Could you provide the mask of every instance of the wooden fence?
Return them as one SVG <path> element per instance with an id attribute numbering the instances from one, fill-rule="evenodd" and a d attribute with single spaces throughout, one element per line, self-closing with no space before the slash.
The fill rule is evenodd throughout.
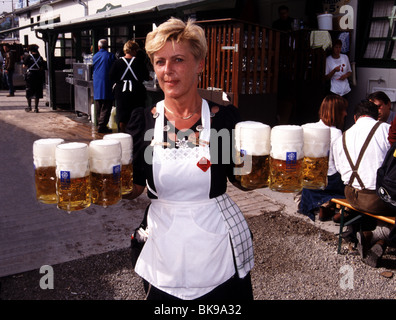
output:
<path id="1" fill-rule="evenodd" d="M 276 94 L 278 89 L 279 63 L 280 41 L 280 32 L 269 28 L 253 24 L 232 19 L 201 21 L 200 23 L 205 31 L 208 43 L 208 53 L 202 77 L 199 86 L 201 89 L 218 88 L 228 93 L 232 93 L 234 98 L 233 104 L 238 106 L 239 96 L 245 94 L 249 95 L 264 94 Z"/>

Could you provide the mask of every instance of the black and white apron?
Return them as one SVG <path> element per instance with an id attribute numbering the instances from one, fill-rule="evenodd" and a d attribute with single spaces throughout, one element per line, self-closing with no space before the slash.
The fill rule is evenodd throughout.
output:
<path id="1" fill-rule="evenodd" d="M 250 232 L 243 216 L 239 209 L 226 194 L 213 199 L 209 198 L 211 179 L 210 168 L 205 171 L 196 165 L 204 159 L 210 160 L 209 142 L 210 138 L 210 111 L 207 102 L 203 99 L 201 116 L 203 129 L 200 133 L 200 146 L 192 148 L 180 142 L 178 148 L 163 148 L 164 126 L 164 101 L 157 103 L 156 110 L 158 115 L 154 127 L 153 173 L 156 192 L 149 185 L 148 187 L 159 199 L 152 199 L 148 215 L 148 239 L 136 264 L 135 271 L 152 285 L 163 291 L 182 299 L 195 299 L 207 293 L 233 276 L 237 272 L 243 278 L 253 266 L 253 253 Z M 234 261 L 234 255 L 236 259 L 237 270 Z"/>

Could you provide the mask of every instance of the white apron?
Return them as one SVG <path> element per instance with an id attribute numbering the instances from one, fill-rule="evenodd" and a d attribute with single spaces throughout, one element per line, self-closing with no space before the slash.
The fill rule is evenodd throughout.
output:
<path id="1" fill-rule="evenodd" d="M 140 276 L 159 289 L 182 299 L 195 299 L 207 293 L 233 276 L 236 273 L 228 229 L 221 213 L 216 199 L 209 199 L 211 177 L 210 168 L 205 172 L 197 166 L 198 161 L 204 157 L 210 161 L 209 148 L 207 144 L 197 147 L 163 148 L 164 109 L 163 101 L 158 103 L 156 108 L 158 116 L 155 125 L 154 134 L 153 173 L 157 199 L 153 199 L 149 208 L 148 219 L 149 237 L 137 262 L 135 270 Z M 209 141 L 210 135 L 210 113 L 208 103 L 203 99 L 201 116 L 203 129 L 200 133 L 200 140 Z"/>

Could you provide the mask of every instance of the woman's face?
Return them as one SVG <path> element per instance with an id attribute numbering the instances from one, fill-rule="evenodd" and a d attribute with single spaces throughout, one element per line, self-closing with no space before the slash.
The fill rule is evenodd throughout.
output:
<path id="1" fill-rule="evenodd" d="M 153 58 L 154 70 L 157 76 L 159 84 L 165 95 L 165 97 L 168 97 L 176 99 L 184 96 L 190 93 L 196 93 L 198 78 L 198 74 L 202 71 L 203 65 L 203 61 L 197 61 L 191 52 L 188 42 L 173 43 L 169 40 L 162 49 L 155 53 Z"/>

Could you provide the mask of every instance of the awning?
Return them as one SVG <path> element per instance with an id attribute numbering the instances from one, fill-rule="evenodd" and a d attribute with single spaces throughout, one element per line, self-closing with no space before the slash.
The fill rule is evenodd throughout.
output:
<path id="1" fill-rule="evenodd" d="M 173 11 L 187 10 L 202 5 L 207 5 L 218 4 L 221 2 L 228 2 L 224 0 L 172 0 L 147 0 L 142 2 L 127 6 L 114 9 L 107 11 L 62 22 L 38 26 L 33 30 L 40 32 L 69 32 L 76 29 L 80 29 L 105 26 L 111 23 L 116 22 L 120 24 L 127 23 L 133 22 L 130 20 L 132 16 L 142 18 L 140 19 L 146 18 L 146 15 L 150 15 L 154 17 L 165 15 Z"/>
<path id="2" fill-rule="evenodd" d="M 39 22 L 33 23 L 26 25 L 16 27 L 0 31 L 0 34 L 3 34 L 17 31 L 28 28 L 36 27 L 36 26 L 49 24 L 49 21 L 58 21 L 58 23 L 60 19 L 60 15 L 57 15 L 57 16 L 45 21 L 41 21 Z"/>

